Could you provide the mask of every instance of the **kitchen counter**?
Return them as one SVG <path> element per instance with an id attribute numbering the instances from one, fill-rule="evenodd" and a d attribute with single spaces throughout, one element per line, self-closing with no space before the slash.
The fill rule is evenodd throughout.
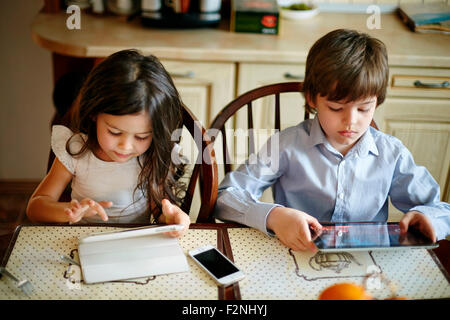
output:
<path id="1" fill-rule="evenodd" d="M 370 14 L 340 13 L 321 13 L 313 18 L 298 22 L 281 19 L 279 35 L 270 35 L 229 32 L 228 27 L 229 22 L 225 21 L 217 28 L 181 30 L 176 30 L 148 28 L 141 25 L 139 17 L 128 23 L 124 17 L 112 16 L 96 16 L 81 12 L 81 30 L 69 30 L 66 26 L 66 21 L 69 15 L 62 11 L 58 13 L 38 13 L 31 27 L 33 40 L 42 47 L 58 54 L 76 57 L 105 57 L 116 51 L 127 48 L 136 48 L 147 54 L 152 53 L 160 58 L 192 61 L 253 62 L 304 63 L 309 49 L 316 40 L 329 31 L 339 28 L 350 28 L 365 32 L 382 40 L 387 46 L 391 65 L 406 66 L 421 66 L 450 68 L 450 36 L 442 34 L 423 34 L 411 32 L 401 21 L 396 14 L 382 14 L 381 19 L 381 29 L 370 30 L 365 26 Z"/>

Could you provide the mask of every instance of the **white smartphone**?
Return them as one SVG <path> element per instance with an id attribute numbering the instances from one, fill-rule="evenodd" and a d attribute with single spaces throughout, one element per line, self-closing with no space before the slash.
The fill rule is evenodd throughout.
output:
<path id="1" fill-rule="evenodd" d="M 211 245 L 207 245 L 193 250 L 188 251 L 190 257 L 204 270 L 221 286 L 227 286 L 241 280 L 245 277 L 244 273 L 239 270 L 234 263 L 225 256 L 218 250 L 213 246 Z"/>

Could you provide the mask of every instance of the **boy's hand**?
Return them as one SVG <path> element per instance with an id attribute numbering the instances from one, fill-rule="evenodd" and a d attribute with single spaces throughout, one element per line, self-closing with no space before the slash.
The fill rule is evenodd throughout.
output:
<path id="1" fill-rule="evenodd" d="M 283 244 L 295 251 L 304 251 L 309 250 L 313 252 L 317 252 L 317 248 L 312 240 L 311 235 L 310 228 L 316 230 L 316 234 L 320 231 L 322 227 L 317 219 L 301 211 L 289 208 L 281 207 L 275 207 L 269 214 L 267 218 L 267 228 L 273 230 Z"/>
<path id="2" fill-rule="evenodd" d="M 69 219 L 69 222 L 74 223 L 79 222 L 83 217 L 87 217 L 97 215 L 99 215 L 102 220 L 107 222 L 108 217 L 104 209 L 111 207 L 113 203 L 110 201 L 104 201 L 96 202 L 88 198 L 85 198 L 79 202 L 75 199 L 71 200 L 69 207 L 64 210 Z"/>
<path id="3" fill-rule="evenodd" d="M 436 242 L 436 235 L 433 227 L 428 217 L 421 213 L 417 211 L 410 211 L 403 216 L 399 223 L 400 229 L 401 234 L 405 234 L 408 231 L 409 227 L 413 227 L 419 231 L 425 236 L 430 239 L 434 242 Z"/>
<path id="4" fill-rule="evenodd" d="M 188 215 L 184 212 L 177 206 L 173 204 L 167 199 L 162 199 L 162 214 L 165 218 L 165 224 L 180 224 L 184 225 L 184 229 L 180 231 L 172 231 L 166 233 L 173 237 L 180 237 L 186 233 L 188 229 L 190 224 L 190 220 Z"/>

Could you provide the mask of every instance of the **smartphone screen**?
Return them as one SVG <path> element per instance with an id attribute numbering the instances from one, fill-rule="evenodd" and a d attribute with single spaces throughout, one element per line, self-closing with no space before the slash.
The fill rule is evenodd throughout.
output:
<path id="1" fill-rule="evenodd" d="M 239 271 L 236 267 L 221 255 L 216 249 L 212 249 L 193 255 L 193 257 L 197 260 L 211 273 L 217 278 L 221 278 L 229 275 Z"/>

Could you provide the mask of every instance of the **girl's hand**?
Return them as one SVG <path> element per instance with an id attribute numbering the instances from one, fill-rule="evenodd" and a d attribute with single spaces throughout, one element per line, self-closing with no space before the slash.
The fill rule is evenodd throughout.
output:
<path id="1" fill-rule="evenodd" d="M 77 200 L 73 199 L 70 203 L 69 207 L 65 209 L 65 213 L 69 219 L 69 222 L 74 223 L 79 222 L 83 217 L 87 217 L 97 215 L 104 221 L 108 221 L 108 217 L 104 209 L 104 208 L 108 208 L 112 206 L 112 201 L 104 201 L 96 202 L 88 198 L 86 198 L 78 202 Z"/>
<path id="2" fill-rule="evenodd" d="M 283 244 L 295 251 L 304 251 L 309 250 L 313 252 L 317 252 L 317 248 L 314 243 L 312 238 L 310 229 L 315 230 L 314 234 L 318 234 L 322 228 L 317 219 L 301 211 L 289 208 L 281 207 L 275 207 L 269 214 L 267 218 L 267 228 L 272 230 Z"/>
<path id="3" fill-rule="evenodd" d="M 425 236 L 430 239 L 434 242 L 436 242 L 436 235 L 433 227 L 430 220 L 423 214 L 417 211 L 410 211 L 403 216 L 399 223 L 400 229 L 401 234 L 405 234 L 410 226 L 421 232 Z"/>
<path id="4" fill-rule="evenodd" d="M 180 224 L 184 225 L 184 229 L 180 231 L 172 231 L 166 233 L 173 237 L 180 237 L 186 233 L 188 229 L 190 224 L 190 220 L 188 215 L 184 212 L 177 206 L 172 204 L 169 200 L 163 198 L 162 203 L 162 214 L 165 218 L 165 224 Z"/>

